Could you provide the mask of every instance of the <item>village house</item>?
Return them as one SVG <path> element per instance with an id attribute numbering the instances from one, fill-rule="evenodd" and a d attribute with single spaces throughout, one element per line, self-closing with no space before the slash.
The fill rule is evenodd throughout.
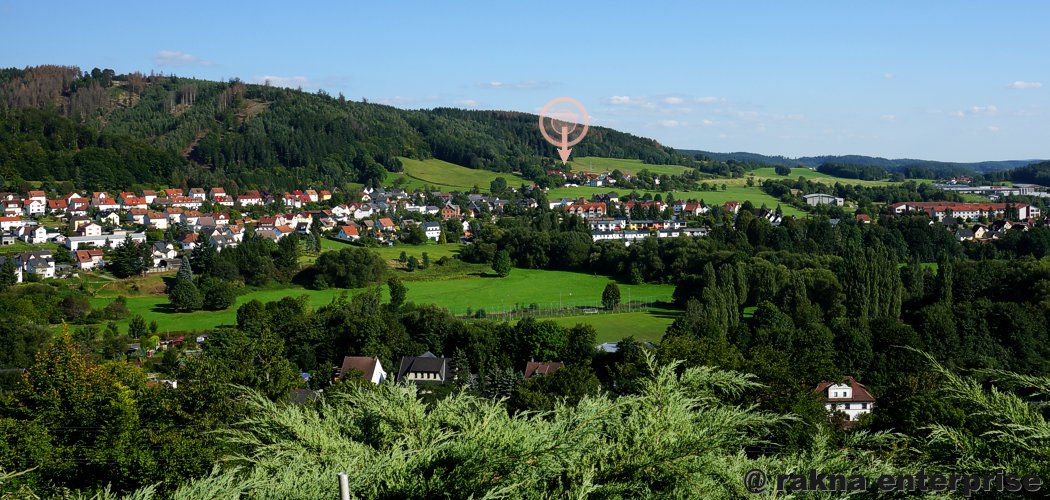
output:
<path id="1" fill-rule="evenodd" d="M 861 416 L 870 413 L 874 407 L 876 400 L 868 391 L 864 385 L 858 382 L 852 377 L 846 377 L 845 381 L 841 382 L 826 381 L 819 384 L 816 389 L 824 400 L 826 410 L 831 413 L 838 412 L 844 413 L 848 420 L 847 425 L 851 425 L 859 420 Z"/>
<path id="2" fill-rule="evenodd" d="M 47 213 L 60 216 L 65 213 L 68 207 L 67 200 L 57 199 L 55 200 L 47 200 L 47 208 L 46 206 Z"/>
<path id="3" fill-rule="evenodd" d="M 28 199 L 23 201 L 23 211 L 26 216 L 34 217 L 44 215 L 46 212 L 46 200 L 34 199 Z"/>
<path id="4" fill-rule="evenodd" d="M 104 267 L 103 252 L 101 249 L 91 249 L 89 250 L 76 250 L 75 255 L 76 265 L 78 269 L 88 271 Z"/>
<path id="5" fill-rule="evenodd" d="M 439 241 L 442 231 L 440 223 L 436 222 L 425 222 L 421 225 L 427 239 L 435 242 Z"/>
<path id="6" fill-rule="evenodd" d="M 17 230 L 27 225 L 27 221 L 18 216 L 5 216 L 0 218 L 0 231 L 4 231 Z"/>
<path id="7" fill-rule="evenodd" d="M 461 214 L 461 210 L 459 206 L 449 202 L 444 205 L 441 209 L 441 215 L 442 219 L 446 220 L 455 218 L 459 218 Z"/>
<path id="8" fill-rule="evenodd" d="M 376 357 L 346 356 L 337 372 L 336 379 L 343 380 L 348 376 L 352 374 L 358 375 L 364 380 L 376 384 L 382 384 L 387 378 L 387 373 L 383 368 L 381 363 Z"/>
<path id="9" fill-rule="evenodd" d="M 50 236 L 47 232 L 46 228 L 40 225 L 32 226 L 27 225 L 19 230 L 19 236 L 22 241 L 31 244 L 41 244 L 47 242 Z"/>
<path id="10" fill-rule="evenodd" d="M 398 381 L 406 381 L 416 383 L 436 383 L 441 384 L 448 380 L 449 372 L 450 359 L 436 356 L 432 353 L 428 351 L 420 356 L 414 357 L 402 357 L 397 378 Z"/>
<path id="11" fill-rule="evenodd" d="M 47 201 L 46 194 L 43 190 L 32 190 L 28 191 L 26 200 L 38 201 L 43 203 Z"/>
<path id="12" fill-rule="evenodd" d="M 26 274 L 33 274 L 42 279 L 47 279 L 54 278 L 56 266 L 52 253 L 49 251 L 34 251 L 16 254 L 15 260 L 16 268 L 20 266 L 23 276 Z"/>
<path id="13" fill-rule="evenodd" d="M 360 239 L 360 235 L 357 226 L 348 225 L 340 226 L 340 227 L 335 236 L 336 238 L 345 240 L 350 241 L 356 241 Z"/>
<path id="14" fill-rule="evenodd" d="M 173 267 L 174 261 L 178 260 L 178 252 L 173 244 L 165 242 L 158 241 L 153 243 L 151 250 L 151 254 L 153 265 L 152 267 L 162 269 Z"/>
<path id="15" fill-rule="evenodd" d="M 529 379 L 538 376 L 543 376 L 564 367 L 564 362 L 537 362 L 531 361 L 527 363 L 524 373 L 524 379 Z"/>

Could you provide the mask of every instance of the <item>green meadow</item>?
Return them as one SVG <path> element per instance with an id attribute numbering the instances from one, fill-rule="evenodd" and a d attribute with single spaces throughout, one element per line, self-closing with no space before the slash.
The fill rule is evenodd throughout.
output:
<path id="1" fill-rule="evenodd" d="M 846 178 L 834 176 L 807 168 L 795 168 L 791 169 L 791 174 L 786 176 L 777 175 L 773 167 L 757 168 L 749 172 L 748 175 L 754 175 L 756 180 L 767 179 L 785 179 L 794 180 L 801 176 L 811 181 L 832 184 L 839 183 L 852 185 L 875 186 L 883 186 L 893 184 L 893 182 L 886 180 L 863 180 Z"/>
<path id="2" fill-rule="evenodd" d="M 448 309 L 455 314 L 464 314 L 468 310 L 484 309 L 489 313 L 528 307 L 533 304 L 542 309 L 577 308 L 594 308 L 600 304 L 603 288 L 610 282 L 609 278 L 579 273 L 515 268 L 507 278 L 497 278 L 476 268 L 475 274 L 461 275 L 457 279 L 405 281 L 408 292 L 407 300 L 421 304 L 434 304 Z M 265 302 L 304 295 L 315 308 L 329 303 L 343 293 L 352 294 L 363 290 L 309 290 L 299 287 L 286 287 L 277 289 L 255 290 L 240 295 L 235 305 L 225 311 L 200 311 L 189 313 L 176 313 L 169 310 L 167 297 L 162 295 L 128 296 L 126 300 L 132 316 L 141 314 L 147 322 L 156 320 L 162 332 L 201 330 L 236 323 L 236 308 L 253 299 Z M 653 284 L 634 285 L 620 284 L 623 300 L 658 302 L 670 302 L 674 286 Z M 595 314 L 581 316 L 580 320 L 593 324 L 608 336 L 615 336 L 617 320 L 610 318 L 621 314 Z M 115 298 L 115 294 L 101 293 L 90 301 L 94 308 L 103 307 Z M 663 316 L 653 315 L 644 322 L 648 330 L 659 329 L 658 325 L 671 322 Z M 413 274 L 405 271 L 394 270 L 400 276 Z M 556 321 L 572 323 L 570 319 L 562 317 Z M 626 313 L 641 318 L 645 313 Z M 621 336 L 632 335 L 628 327 Z M 382 291 L 386 301 L 387 291 L 384 285 Z M 130 317 L 119 323 L 126 324 Z"/>
<path id="3" fill-rule="evenodd" d="M 494 172 L 486 170 L 472 169 L 437 159 L 419 160 L 402 157 L 403 173 L 399 177 L 403 179 L 402 184 L 406 189 L 424 188 L 426 186 L 435 186 L 439 188 L 470 190 L 476 185 L 483 191 L 488 191 L 490 182 L 499 177 L 503 177 L 507 182 L 508 186 L 515 187 L 525 184 L 531 184 L 531 182 L 515 174 Z M 387 182 L 399 178 L 395 177 Z"/>
<path id="4" fill-rule="evenodd" d="M 690 168 L 678 165 L 655 165 L 645 164 L 640 160 L 597 157 L 581 157 L 570 160 L 571 170 L 575 172 L 584 171 L 599 173 L 616 170 L 633 175 L 644 169 L 656 174 L 680 175 L 690 170 Z"/>
<path id="5" fill-rule="evenodd" d="M 730 201 L 742 202 L 748 200 L 757 208 L 765 204 L 770 210 L 780 204 L 785 215 L 805 216 L 805 213 L 787 204 L 783 204 L 777 199 L 767 194 L 756 187 L 749 187 L 742 185 L 727 186 L 727 190 L 707 191 L 672 191 L 673 196 L 677 199 L 692 199 L 701 200 L 710 205 L 720 205 Z M 632 191 L 613 188 L 581 187 L 571 187 L 569 188 L 553 188 L 547 194 L 549 200 L 557 200 L 564 197 L 573 198 L 589 198 L 594 195 L 615 192 L 621 196 L 628 195 Z M 665 197 L 668 192 L 650 191 L 638 191 L 641 193 L 660 194 Z M 721 183 L 719 180 L 711 181 L 720 187 Z"/>

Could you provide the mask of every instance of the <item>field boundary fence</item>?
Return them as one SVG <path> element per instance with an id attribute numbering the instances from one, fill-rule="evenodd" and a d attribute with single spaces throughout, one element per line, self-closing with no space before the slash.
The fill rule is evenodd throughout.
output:
<path id="1" fill-rule="evenodd" d="M 528 317 L 537 318 L 554 318 L 561 317 L 627 313 L 634 312 L 645 312 L 655 307 L 662 301 L 652 297 L 643 297 L 621 302 L 613 308 L 607 308 L 600 300 L 594 301 L 565 300 L 552 302 L 509 303 L 475 307 L 457 308 L 448 308 L 449 312 L 459 319 L 515 320 Z"/>

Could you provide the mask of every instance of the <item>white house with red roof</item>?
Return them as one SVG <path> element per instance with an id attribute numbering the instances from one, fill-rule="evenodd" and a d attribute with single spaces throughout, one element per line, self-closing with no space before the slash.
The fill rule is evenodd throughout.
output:
<path id="1" fill-rule="evenodd" d="M 335 236 L 337 238 L 350 241 L 355 241 L 360 239 L 360 235 L 357 226 L 345 225 L 340 227 Z"/>
<path id="2" fill-rule="evenodd" d="M 826 410 L 831 413 L 842 412 L 848 417 L 848 422 L 857 422 L 862 415 L 870 413 L 875 406 L 876 400 L 863 385 L 850 376 L 843 381 L 839 382 L 826 381 L 818 384 L 816 390 L 824 400 Z"/>
<path id="3" fill-rule="evenodd" d="M 23 210 L 26 216 L 38 216 L 46 213 L 46 201 L 38 199 L 27 199 L 23 201 Z"/>

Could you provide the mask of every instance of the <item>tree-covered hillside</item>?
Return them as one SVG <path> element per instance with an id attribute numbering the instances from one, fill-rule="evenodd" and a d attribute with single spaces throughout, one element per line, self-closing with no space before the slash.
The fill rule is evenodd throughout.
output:
<path id="1" fill-rule="evenodd" d="M 519 173 L 528 178 L 541 178 L 557 157 L 554 147 L 544 141 L 535 125 L 537 116 L 523 113 L 448 109 L 406 110 L 371 103 L 349 101 L 343 97 L 239 82 L 214 82 L 167 75 L 117 74 L 111 70 L 82 71 L 75 67 L 43 66 L 0 70 L 0 110 L 5 132 L 0 139 L 0 173 L 8 185 L 47 179 L 68 180 L 88 189 L 127 189 L 129 179 L 141 184 L 222 185 L 235 192 L 244 187 L 283 189 L 311 184 L 337 187 L 352 182 L 381 183 L 387 172 L 400 170 L 399 156 L 419 159 L 436 158 L 472 168 Z M 692 160 L 656 142 L 601 127 L 592 127 L 587 139 L 573 149 L 577 155 L 640 159 L 653 164 L 692 164 Z"/>
<path id="2" fill-rule="evenodd" d="M 859 155 L 829 155 L 792 158 L 781 156 L 769 156 L 755 153 L 741 152 L 722 153 L 694 150 L 678 150 L 682 154 L 692 157 L 725 162 L 733 161 L 773 166 L 803 167 L 814 168 L 826 163 L 848 164 L 858 166 L 880 167 L 890 172 L 903 174 L 909 178 L 924 178 L 947 177 L 985 172 L 995 172 L 1022 167 L 1041 160 L 1021 160 L 989 161 L 966 163 L 957 163 L 915 159 L 890 159 Z"/>

